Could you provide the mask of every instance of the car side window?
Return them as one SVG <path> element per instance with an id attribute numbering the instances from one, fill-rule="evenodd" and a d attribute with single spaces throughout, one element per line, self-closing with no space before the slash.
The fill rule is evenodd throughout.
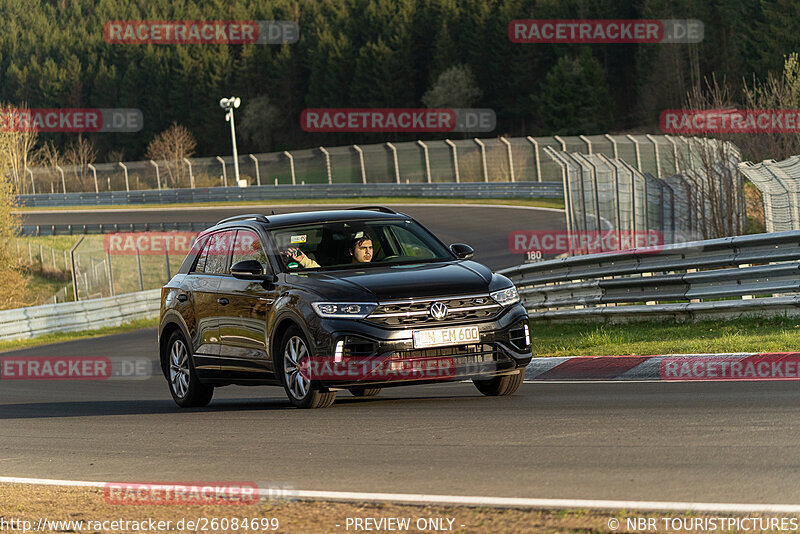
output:
<path id="1" fill-rule="evenodd" d="M 195 246 L 199 249 L 198 258 L 194 266 L 191 270 L 192 273 L 203 273 L 205 269 L 206 259 L 207 261 L 208 245 L 210 240 L 207 236 L 204 237 L 202 242 L 196 244 Z"/>
<path id="2" fill-rule="evenodd" d="M 402 255 L 410 257 L 427 258 L 435 257 L 429 249 L 418 237 L 408 230 L 398 225 L 392 225 L 391 229 L 402 250 Z"/>
<path id="3" fill-rule="evenodd" d="M 265 273 L 270 272 L 270 267 L 261 241 L 256 233 L 250 230 L 239 230 L 236 237 L 231 264 L 232 265 L 245 260 L 255 260 L 260 263 Z"/>
<path id="4" fill-rule="evenodd" d="M 207 274 L 224 274 L 228 272 L 228 261 L 236 231 L 225 231 L 213 234 L 210 236 L 205 245 L 196 270 L 198 272 L 203 272 Z M 203 270 L 199 270 L 202 262 Z"/>

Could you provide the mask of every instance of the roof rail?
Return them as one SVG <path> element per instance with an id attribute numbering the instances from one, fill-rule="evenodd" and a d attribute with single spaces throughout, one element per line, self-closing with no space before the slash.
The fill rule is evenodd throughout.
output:
<path id="1" fill-rule="evenodd" d="M 232 216 L 219 221 L 216 224 L 218 225 L 223 223 L 236 221 L 243 220 L 255 220 L 259 222 L 268 223 L 269 221 L 265 215 L 261 214 L 242 214 L 240 215 Z"/>
<path id="2" fill-rule="evenodd" d="M 397 214 L 397 212 L 389 208 L 382 206 L 365 206 L 361 207 L 346 208 L 349 210 L 366 210 L 377 211 L 390 214 Z"/>

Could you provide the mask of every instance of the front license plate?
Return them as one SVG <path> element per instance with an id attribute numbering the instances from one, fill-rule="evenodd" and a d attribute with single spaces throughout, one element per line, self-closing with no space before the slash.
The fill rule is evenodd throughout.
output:
<path id="1" fill-rule="evenodd" d="M 414 348 L 420 348 L 460 344 L 478 342 L 480 339 L 478 326 L 462 327 L 422 330 L 413 331 L 413 336 Z"/>

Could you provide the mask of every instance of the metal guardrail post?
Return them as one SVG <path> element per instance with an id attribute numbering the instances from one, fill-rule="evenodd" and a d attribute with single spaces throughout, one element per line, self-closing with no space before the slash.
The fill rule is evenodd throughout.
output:
<path id="1" fill-rule="evenodd" d="M 77 242 L 73 246 L 70 250 L 71 271 L 71 275 L 74 294 L 74 300 L 79 302 L 79 294 L 77 284 L 77 276 L 76 261 L 75 252 L 78 246 L 83 242 L 84 236 L 81 236 Z"/>
<path id="2" fill-rule="evenodd" d="M 506 145 L 508 157 L 510 173 L 510 181 L 515 183 L 515 174 L 513 162 L 512 147 L 510 142 L 505 137 L 501 137 L 498 139 Z"/>
<path id="3" fill-rule="evenodd" d="M 184 157 L 183 160 L 188 166 L 189 170 L 190 182 L 191 188 L 194 189 L 195 187 L 195 183 L 194 179 L 192 166 L 191 162 L 188 158 Z"/>
<path id="4" fill-rule="evenodd" d="M 249 157 L 254 163 L 257 185 L 260 186 L 261 184 L 259 165 L 258 159 L 253 154 L 249 154 Z"/>
<path id="5" fill-rule="evenodd" d="M 429 156 L 429 152 L 427 147 L 422 140 L 417 140 L 417 143 L 423 148 L 425 165 L 426 169 L 427 183 L 432 183 L 431 176 Z"/>
<path id="6" fill-rule="evenodd" d="M 222 166 L 223 174 L 223 186 L 226 187 L 228 186 L 227 179 L 226 164 L 223 158 L 219 156 L 216 156 L 216 160 L 219 161 Z"/>
<path id="7" fill-rule="evenodd" d="M 95 188 L 95 193 L 99 193 L 99 188 L 98 184 L 97 177 L 96 169 L 93 164 L 89 163 L 88 165 L 87 163 L 87 168 L 88 168 L 92 171 L 93 175 L 94 182 Z"/>
<path id="8" fill-rule="evenodd" d="M 152 159 L 148 161 L 155 167 L 155 169 L 157 180 L 157 186 L 158 190 L 162 190 L 161 189 L 160 173 L 158 164 L 153 160 Z"/>
<path id="9" fill-rule="evenodd" d="M 331 166 L 330 155 L 328 151 L 324 147 L 320 146 L 319 149 L 324 154 L 326 162 L 326 168 L 327 174 L 328 184 L 332 184 L 332 177 Z"/>
<path id="10" fill-rule="evenodd" d="M 25 166 L 25 170 L 30 176 L 32 188 L 32 194 L 36 194 L 33 172 L 30 168 L 26 167 Z"/>
<path id="11" fill-rule="evenodd" d="M 474 140 L 479 146 L 481 150 L 482 165 L 483 169 L 484 179 L 484 183 L 489 181 L 488 175 L 488 171 L 486 157 L 485 145 L 479 138 L 474 138 Z"/>
<path id="12" fill-rule="evenodd" d="M 535 163 L 537 175 L 537 181 L 542 182 L 541 168 L 539 148 L 538 142 L 531 136 L 527 136 L 526 139 L 531 142 L 534 148 L 534 153 Z"/>
<path id="13" fill-rule="evenodd" d="M 460 177 L 458 164 L 457 147 L 450 139 L 445 139 L 445 143 L 452 148 L 452 153 L 454 169 L 454 174 L 456 183 L 460 183 Z"/>
<path id="14" fill-rule="evenodd" d="M 362 181 L 363 185 L 367 183 L 365 169 L 365 163 L 364 159 L 363 150 L 357 145 L 352 145 L 357 152 L 359 156 L 361 171 Z"/>
<path id="15" fill-rule="evenodd" d="M 284 151 L 283 154 L 289 159 L 290 165 L 290 170 L 292 185 L 296 185 L 296 179 L 294 162 L 293 155 L 288 151 Z"/>
<path id="16" fill-rule="evenodd" d="M 63 193 L 66 194 L 65 178 L 64 171 L 60 166 L 56 165 L 55 168 L 60 172 L 62 184 Z"/>
<path id="17" fill-rule="evenodd" d="M 399 168 L 399 165 L 396 147 L 390 142 L 386 142 L 386 145 L 392 150 L 393 154 L 393 160 L 395 173 L 396 183 L 401 183 Z"/>
<path id="18" fill-rule="evenodd" d="M 127 193 L 128 192 L 130 191 L 129 184 L 128 170 L 126 165 L 122 162 L 118 162 L 119 166 L 123 168 L 124 172 L 126 188 Z"/>

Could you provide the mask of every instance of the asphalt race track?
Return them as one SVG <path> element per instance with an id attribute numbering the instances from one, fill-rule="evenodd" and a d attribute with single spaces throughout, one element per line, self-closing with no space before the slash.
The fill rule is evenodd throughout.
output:
<path id="1" fill-rule="evenodd" d="M 429 205 L 387 205 L 410 215 L 426 226 L 447 244 L 458 242 L 467 242 L 476 250 L 474 259 L 496 269 L 513 266 L 523 262 L 523 255 L 511 253 L 508 245 L 509 233 L 518 230 L 546 230 L 563 231 L 565 227 L 564 212 L 560 210 L 513 206 Z M 337 206 L 316 204 L 305 207 L 301 205 L 249 207 L 220 207 L 139 209 L 135 208 L 106 210 L 91 209 L 76 211 L 46 211 L 24 212 L 24 225 L 141 223 L 148 222 L 213 222 L 241 213 L 280 213 L 349 207 L 353 204 Z"/>
<path id="2" fill-rule="evenodd" d="M 800 391 L 796 382 L 614 383 L 526 383 L 513 398 L 483 398 L 471 384 L 430 385 L 386 390 L 377 398 L 359 399 L 342 392 L 332 409 L 301 410 L 291 407 L 280 388 L 222 387 L 207 409 L 182 410 L 173 404 L 163 376 L 141 381 L 0 381 L 0 474 L 8 476 L 107 481 L 249 481 L 264 485 L 291 486 L 302 490 L 362 491 L 540 498 L 610 499 L 705 502 L 790 503 L 800 500 L 796 430 L 800 425 Z M 17 351 L 18 355 L 67 356 L 155 357 L 155 328 L 107 337 L 75 341 Z"/>

